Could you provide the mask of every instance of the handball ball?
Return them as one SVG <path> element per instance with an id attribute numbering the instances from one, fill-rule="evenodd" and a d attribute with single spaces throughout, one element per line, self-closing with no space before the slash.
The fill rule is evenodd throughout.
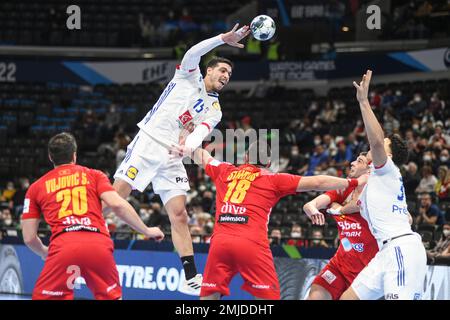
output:
<path id="1" fill-rule="evenodd" d="M 266 15 L 259 15 L 253 19 L 250 25 L 250 29 L 254 38 L 261 41 L 265 41 L 271 39 L 275 33 L 276 29 L 275 23 L 273 19 L 270 17 Z"/>

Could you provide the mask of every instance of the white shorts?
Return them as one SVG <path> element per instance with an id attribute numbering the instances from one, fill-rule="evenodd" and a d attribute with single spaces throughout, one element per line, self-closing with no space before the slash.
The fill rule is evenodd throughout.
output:
<path id="1" fill-rule="evenodd" d="M 155 193 L 160 195 L 164 205 L 171 198 L 178 195 L 186 195 L 189 189 L 189 182 L 185 168 L 181 160 L 170 160 L 168 150 L 156 142 L 149 136 L 141 130 L 140 130 L 133 140 L 127 147 L 127 154 L 114 175 L 114 179 L 118 178 L 125 181 L 132 186 L 132 188 L 143 192 L 148 185 L 152 182 Z"/>
<path id="2" fill-rule="evenodd" d="M 422 297 L 427 266 L 426 252 L 420 237 L 417 233 L 395 239 L 385 244 L 364 269 L 360 272 L 351 285 L 352 288 L 361 300 L 374 300 L 383 297 L 387 300 L 420 300 Z"/>

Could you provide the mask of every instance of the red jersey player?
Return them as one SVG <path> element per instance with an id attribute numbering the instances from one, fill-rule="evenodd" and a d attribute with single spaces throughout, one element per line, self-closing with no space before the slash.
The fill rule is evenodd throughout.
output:
<path id="1" fill-rule="evenodd" d="M 107 177 L 100 171 L 87 168 L 75 164 L 77 144 L 74 137 L 67 133 L 60 133 L 51 138 L 48 145 L 49 158 L 56 167 L 31 185 L 26 193 L 22 218 L 22 225 L 24 241 L 29 248 L 45 260 L 44 267 L 35 285 L 32 299 L 73 299 L 74 280 L 79 276 L 83 277 L 96 299 L 120 299 L 122 294 L 117 270 L 113 255 L 114 246 L 102 215 L 102 200 L 123 220 L 133 228 L 147 237 L 162 240 L 164 235 L 159 228 L 149 228 L 144 224 L 130 204 L 119 196 L 110 183 Z M 50 246 L 46 248 L 37 235 L 41 214 L 51 228 Z"/>
<path id="2" fill-rule="evenodd" d="M 313 190 L 330 190 L 350 186 L 356 186 L 365 180 L 344 179 L 328 176 L 304 177 L 282 173 L 275 174 L 260 166 L 249 164 L 249 154 L 258 154 L 251 148 L 256 148 L 258 144 L 254 143 L 249 148 L 246 154 L 246 164 L 237 167 L 231 164 L 213 159 L 206 150 L 198 149 L 192 153 L 183 146 L 174 146 L 171 151 L 174 154 L 191 156 L 197 164 L 201 164 L 216 185 L 216 220 L 204 273 L 204 277 L 200 294 L 201 299 L 218 299 L 223 295 L 229 295 L 229 283 L 236 274 L 240 273 L 244 281 L 242 288 L 257 298 L 268 299 L 280 299 L 280 292 L 278 280 L 268 239 L 268 221 L 272 208 L 280 198 L 298 192 Z"/>
<path id="3" fill-rule="evenodd" d="M 316 277 L 313 282 L 311 288 L 308 298 L 310 300 L 338 300 L 341 295 L 350 285 L 354 279 L 375 255 L 378 251 L 378 246 L 376 241 L 371 233 L 366 220 L 360 214 L 356 201 L 363 187 L 350 187 L 340 190 L 329 191 L 321 195 L 304 205 L 303 209 L 314 224 L 324 225 L 324 215 L 318 211 L 332 205 L 333 210 L 329 213 L 340 213 L 331 215 L 337 223 L 339 238 L 341 243 L 335 255 Z M 369 169 L 368 162 L 367 153 L 361 153 L 356 160 L 351 163 L 350 177 L 355 178 L 368 173 Z"/>

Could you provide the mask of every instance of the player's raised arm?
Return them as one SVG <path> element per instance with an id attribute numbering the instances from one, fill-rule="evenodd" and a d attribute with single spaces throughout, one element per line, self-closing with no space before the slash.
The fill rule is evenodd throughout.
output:
<path id="1" fill-rule="evenodd" d="M 220 34 L 214 37 L 204 40 L 190 48 L 185 54 L 183 58 L 180 66 L 182 70 L 192 70 L 198 67 L 201 57 L 202 56 L 216 47 L 225 43 L 231 46 L 242 48 L 245 46 L 239 43 L 242 39 L 246 37 L 250 32 L 250 28 L 246 25 L 237 30 L 238 24 L 236 24 L 233 29 L 226 33 Z"/>
<path id="2" fill-rule="evenodd" d="M 367 182 L 367 177 L 365 174 L 357 179 L 347 179 L 339 178 L 331 176 L 323 175 L 319 175 L 317 176 L 303 176 L 300 180 L 297 187 L 297 192 L 314 191 L 325 191 L 337 189 L 343 189 L 349 187 L 355 187 L 363 184 Z"/>
<path id="3" fill-rule="evenodd" d="M 379 167 L 385 164 L 387 160 L 387 156 L 384 147 L 384 134 L 383 130 L 371 108 L 368 98 L 368 92 L 372 74 L 372 70 L 367 70 L 366 74 L 364 74 L 362 80 L 358 85 L 355 81 L 353 84 L 357 91 L 357 99 L 359 103 L 365 128 L 370 146 L 372 156 L 372 160 L 375 167 Z"/>

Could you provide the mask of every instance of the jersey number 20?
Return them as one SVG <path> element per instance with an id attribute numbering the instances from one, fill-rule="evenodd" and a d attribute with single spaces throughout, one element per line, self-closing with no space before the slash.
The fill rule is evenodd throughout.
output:
<path id="1" fill-rule="evenodd" d="M 229 201 L 236 204 L 242 203 L 246 195 L 247 191 L 250 187 L 251 186 L 251 182 L 247 180 L 240 180 L 236 179 L 234 180 L 228 184 L 227 189 L 228 187 L 227 192 L 223 200 L 223 202 L 225 202 Z"/>
<path id="2" fill-rule="evenodd" d="M 71 189 L 66 189 L 59 191 L 56 195 L 56 202 L 62 202 L 61 207 L 58 214 L 59 219 L 73 214 L 78 215 L 82 215 L 86 213 L 88 209 L 87 200 L 87 192 L 85 186 L 81 186 Z M 72 210 L 67 209 L 72 202 Z"/>

